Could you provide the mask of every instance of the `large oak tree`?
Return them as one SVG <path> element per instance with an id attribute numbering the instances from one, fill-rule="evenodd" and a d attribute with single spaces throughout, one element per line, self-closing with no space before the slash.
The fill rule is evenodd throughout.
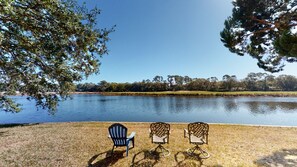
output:
<path id="1" fill-rule="evenodd" d="M 0 84 L 6 91 L 0 95 L 0 107 L 7 111 L 20 111 L 19 106 L 10 99 L 8 95 L 13 95 L 17 90 L 23 95 L 28 95 L 29 99 L 35 99 L 37 106 L 41 106 L 50 109 L 55 109 L 59 99 L 67 98 L 76 81 L 80 81 L 91 74 L 98 72 L 100 63 L 98 58 L 107 53 L 106 42 L 109 40 L 108 35 L 113 29 L 105 29 L 99 28 L 96 24 L 96 16 L 100 13 L 100 9 L 95 8 L 89 11 L 86 7 L 77 5 L 75 1 L 69 0 L 0 0 Z"/>
<path id="2" fill-rule="evenodd" d="M 224 30 L 220 33 L 221 37 L 221 40 L 230 51 L 239 55 L 249 54 L 249 55 L 258 60 L 258 66 L 266 71 L 277 72 L 283 69 L 285 62 L 297 62 L 297 0 L 233 0 L 233 6 L 232 16 L 226 19 Z"/>

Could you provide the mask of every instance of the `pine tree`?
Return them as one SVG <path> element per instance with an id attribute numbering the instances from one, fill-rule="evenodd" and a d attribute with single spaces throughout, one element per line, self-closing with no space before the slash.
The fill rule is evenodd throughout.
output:
<path id="1" fill-rule="evenodd" d="M 297 0 L 236 0 L 232 2 L 234 7 L 230 17 L 226 19 L 224 30 L 220 33 L 221 37 L 221 40 L 228 49 L 232 52 L 242 56 L 248 54 L 258 60 L 258 66 L 266 71 L 275 72 L 283 70 L 284 64 L 286 62 L 297 62 Z"/>

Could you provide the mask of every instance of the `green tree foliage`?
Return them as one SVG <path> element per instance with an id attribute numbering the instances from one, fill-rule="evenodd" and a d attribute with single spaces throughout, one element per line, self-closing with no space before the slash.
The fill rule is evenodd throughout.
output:
<path id="1" fill-rule="evenodd" d="M 77 92 L 78 91 L 83 90 L 88 92 L 92 92 L 99 91 L 97 89 L 97 85 L 93 83 L 86 83 L 82 84 L 78 84 L 76 87 Z"/>
<path id="2" fill-rule="evenodd" d="M 225 22 L 225 29 L 220 33 L 221 37 L 221 40 L 230 51 L 239 55 L 249 54 L 249 55 L 258 60 L 258 66 L 266 71 L 277 72 L 283 70 L 284 62 L 297 62 L 297 0 L 235 0 L 233 3 L 233 8 L 232 15 Z"/>
<path id="3" fill-rule="evenodd" d="M 257 79 L 257 74 L 255 73 L 249 73 L 246 78 L 244 78 L 243 82 L 245 86 L 248 90 L 252 90 L 253 91 L 257 90 L 256 84 L 257 82 L 258 77 Z"/>
<path id="4" fill-rule="evenodd" d="M 234 87 L 235 89 L 235 85 L 237 84 L 237 77 L 234 75 L 231 76 L 226 74 L 226 75 L 223 76 L 223 80 L 222 85 L 223 89 L 226 90 L 231 91 Z"/>
<path id="5" fill-rule="evenodd" d="M 159 75 L 155 76 L 153 79 L 153 82 L 158 83 L 164 82 L 163 81 L 163 77 L 161 76 L 157 76 Z"/>
<path id="6" fill-rule="evenodd" d="M 198 78 L 194 79 L 189 83 L 186 86 L 186 90 L 193 90 L 197 91 L 200 90 L 204 91 L 208 90 L 209 84 L 210 86 L 209 82 L 210 83 L 207 79 L 201 78 Z"/>
<path id="7" fill-rule="evenodd" d="M 265 86 L 266 89 L 264 90 L 274 90 L 276 88 L 276 84 L 275 81 L 276 83 L 275 76 L 271 75 L 267 75 L 265 78 L 266 82 L 266 88 Z"/>
<path id="8" fill-rule="evenodd" d="M 273 75 L 269 75 L 266 73 L 249 73 L 246 78 L 243 79 L 243 83 L 248 91 L 249 90 L 258 91 L 256 90 L 266 91 L 274 88 L 278 86 L 275 85 L 275 77 Z"/>
<path id="9" fill-rule="evenodd" d="M 93 73 L 97 73 L 100 65 L 98 58 L 107 52 L 106 43 L 109 40 L 108 35 L 113 29 L 101 29 L 96 27 L 96 16 L 101 12 L 96 8 L 89 10 L 82 6 L 78 6 L 75 1 L 69 0 L 46 0 L 42 1 L 34 0 L 0 0 L 0 79 L 1 87 L 5 87 L 5 94 L 0 95 L 0 106 L 7 111 L 19 111 L 20 108 L 7 96 L 14 94 L 17 90 L 23 95 L 28 95 L 30 99 L 36 99 L 37 105 L 54 110 L 60 97 L 63 99 L 68 97 L 68 92 L 74 89 L 74 82 L 79 81 Z"/>
<path id="10" fill-rule="evenodd" d="M 297 80 L 295 76 L 287 75 L 281 75 L 276 78 L 275 76 L 264 73 L 255 73 L 251 72 L 244 79 L 238 80 L 236 76 L 227 74 L 222 77 L 222 80 L 218 80 L 217 77 L 211 77 L 207 79 L 201 78 L 191 78 L 187 76 L 169 75 L 167 76 L 168 78 L 161 81 L 162 76 L 158 76 L 154 77 L 151 81 L 148 79 L 141 82 L 127 83 L 116 83 L 112 82 L 102 81 L 97 84 L 87 83 L 77 85 L 77 91 L 86 92 L 146 92 L 171 91 L 187 90 L 190 91 L 268 91 L 266 90 L 275 91 L 297 91 Z M 177 84 L 174 78 L 184 78 L 183 84 Z"/>
<path id="11" fill-rule="evenodd" d="M 98 90 L 97 91 L 103 92 L 107 91 L 110 86 L 110 82 L 109 84 L 108 82 L 104 80 L 102 81 L 98 84 Z"/>
<path id="12" fill-rule="evenodd" d="M 217 77 L 211 77 L 207 79 L 209 82 L 210 83 L 209 90 L 213 91 L 217 91 L 219 86 L 218 85 L 218 81 Z"/>
<path id="13" fill-rule="evenodd" d="M 277 84 L 282 90 L 296 90 L 297 88 L 297 78 L 295 76 L 289 75 L 281 75 L 276 78 Z"/>

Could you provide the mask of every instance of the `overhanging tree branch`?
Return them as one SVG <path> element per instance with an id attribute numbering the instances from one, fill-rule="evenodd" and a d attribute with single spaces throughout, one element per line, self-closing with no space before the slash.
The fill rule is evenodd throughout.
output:
<path id="1" fill-rule="evenodd" d="M 275 0 L 271 1 L 263 0 L 237 0 L 233 2 L 234 7 L 232 15 L 225 22 L 225 27 L 221 34 L 221 40 L 230 51 L 241 55 L 248 54 L 258 60 L 258 66 L 266 71 L 275 72 L 283 70 L 284 64 L 286 62 L 297 62 L 297 33 L 291 30 L 292 28 L 297 26 L 297 16 L 296 12 L 297 1 Z"/>
<path id="2" fill-rule="evenodd" d="M 30 98 L 35 99 L 38 105 L 51 109 L 55 109 L 58 99 L 58 93 L 61 98 L 68 98 L 68 92 L 73 89 L 73 83 L 81 80 L 86 76 L 98 72 L 100 63 L 98 58 L 107 52 L 107 48 L 106 44 L 109 39 L 108 36 L 114 29 L 101 29 L 95 26 L 95 17 L 99 14 L 99 10 L 95 10 L 87 11 L 85 7 L 76 5 L 74 0 L 29 1 L 15 0 L 14 1 L 0 2 L 0 70 L 5 75 L 0 78 L 7 78 L 2 82 L 7 88 L 11 88 L 11 91 L 7 91 L 6 94 L 1 96 L 0 103 L 0 107 L 11 111 L 13 110 L 18 111 L 18 105 L 14 105 L 12 100 L 8 100 L 7 95 L 13 94 L 13 91 L 18 90 L 22 94 L 28 94 Z M 54 92 L 54 94 L 49 94 L 46 92 Z"/>

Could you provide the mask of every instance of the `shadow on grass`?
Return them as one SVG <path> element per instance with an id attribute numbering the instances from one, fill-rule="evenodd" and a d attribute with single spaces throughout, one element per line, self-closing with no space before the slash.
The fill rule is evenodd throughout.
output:
<path id="1" fill-rule="evenodd" d="M 176 167 L 181 167 L 194 166 L 198 166 L 198 167 L 203 165 L 203 161 L 201 160 L 204 160 L 199 157 L 199 154 L 193 153 L 195 154 L 190 155 L 185 151 L 181 152 L 178 152 L 174 155 L 176 163 L 177 163 Z"/>
<path id="2" fill-rule="evenodd" d="M 6 134 L 9 132 L 7 131 L 4 131 L 0 132 L 0 137 L 5 137 L 10 135 Z"/>
<path id="3" fill-rule="evenodd" d="M 151 152 L 148 150 L 144 150 L 142 151 L 141 151 L 135 154 L 132 160 L 132 162 L 131 167 L 151 167 L 155 166 L 160 158 L 160 156 L 158 152 Z"/>
<path id="4" fill-rule="evenodd" d="M 21 126 L 28 126 L 39 125 L 39 123 L 25 123 L 21 124 L 15 123 L 17 124 L 0 124 L 0 128 L 9 128 Z"/>
<path id="5" fill-rule="evenodd" d="M 258 165 L 270 167 L 271 166 L 279 166 L 292 167 L 296 167 L 297 165 L 297 149 L 282 149 L 282 150 L 274 152 L 273 154 L 268 156 L 262 157 L 262 158 L 255 161 L 253 162 Z"/>
<path id="6" fill-rule="evenodd" d="M 114 151 L 112 155 L 111 153 L 111 150 L 104 152 L 94 155 L 88 162 L 88 167 L 105 167 L 113 165 L 120 159 L 124 158 L 124 156 L 125 150 L 121 151 Z"/>

